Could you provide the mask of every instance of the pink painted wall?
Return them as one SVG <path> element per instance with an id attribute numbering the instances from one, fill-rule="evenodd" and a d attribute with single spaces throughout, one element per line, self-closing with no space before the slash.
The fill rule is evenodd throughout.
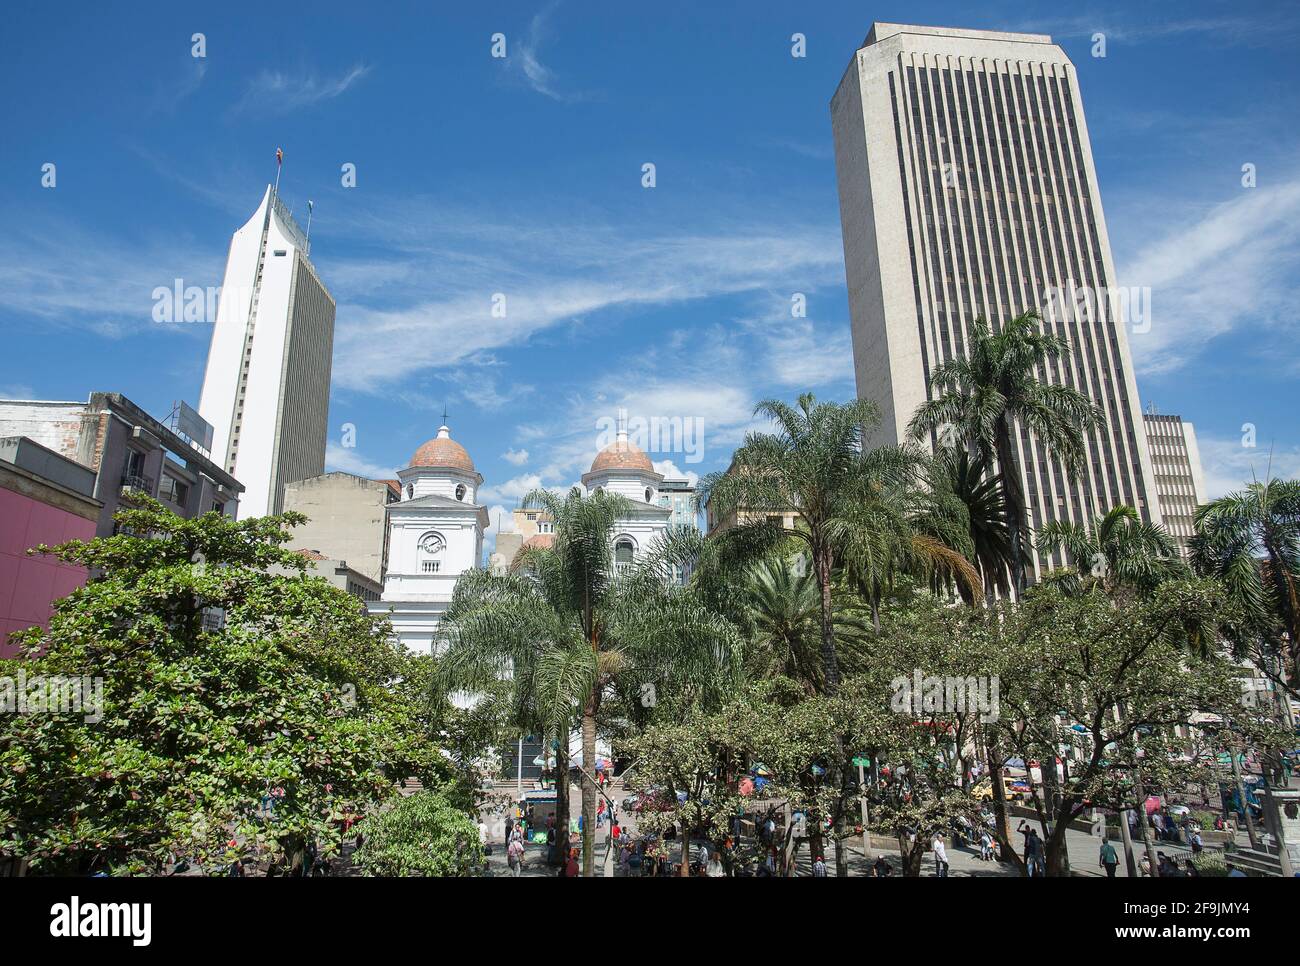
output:
<path id="1" fill-rule="evenodd" d="M 25 549 L 44 543 L 52 545 L 74 539 L 91 539 L 95 534 L 95 522 L 6 489 L 0 489 L 0 657 L 13 657 L 16 649 L 8 643 L 8 634 L 34 625 L 47 626 L 52 610 L 52 604 L 86 582 L 87 568 L 66 564 L 51 556 L 26 556 Z"/>

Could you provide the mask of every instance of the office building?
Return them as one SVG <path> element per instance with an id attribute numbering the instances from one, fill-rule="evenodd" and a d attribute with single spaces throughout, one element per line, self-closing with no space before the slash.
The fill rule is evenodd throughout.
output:
<path id="1" fill-rule="evenodd" d="M 1144 414 L 1145 428 L 1153 467 L 1155 488 L 1163 525 L 1186 555 L 1190 538 L 1195 535 L 1194 516 L 1196 508 L 1207 499 L 1203 473 L 1194 425 L 1175 415 L 1158 414 L 1152 405 Z"/>
<path id="2" fill-rule="evenodd" d="M 929 376 L 938 365 L 963 355 L 971 323 L 982 317 L 994 327 L 1033 308 L 1042 312 L 1048 330 L 1069 341 L 1070 353 L 1045 367 L 1046 381 L 1079 389 L 1101 409 L 1105 422 L 1087 437 L 1084 462 L 1073 479 L 1025 426 L 1016 426 L 1013 441 L 1031 529 L 1061 518 L 1083 523 L 1119 504 L 1133 505 L 1145 520 L 1160 519 L 1123 314 L 1078 80 L 1071 61 L 1049 36 L 876 23 L 855 54 L 831 102 L 857 391 L 878 404 L 884 417 L 867 442 L 873 445 L 903 441 L 911 416 L 930 394 Z M 1030 575 L 1065 561 L 1039 561 L 1035 552 Z"/>
<path id="3" fill-rule="evenodd" d="M 273 188 L 269 187 L 255 213 L 232 237 L 198 410 L 213 429 L 212 451 L 217 462 L 247 488 L 240 506 L 243 518 L 280 513 L 286 484 L 321 475 L 324 467 L 335 314 L 335 303 L 309 259 L 308 240 Z"/>
<path id="4" fill-rule="evenodd" d="M 95 534 L 104 537 L 116 532 L 114 518 L 122 494 L 133 490 L 160 501 L 168 509 L 186 519 L 213 511 L 234 517 L 241 498 L 242 485 L 193 443 L 119 393 L 94 392 L 86 402 L 33 400 L 0 400 L 0 436 L 24 436 L 94 472 L 92 496 L 100 504 Z"/>

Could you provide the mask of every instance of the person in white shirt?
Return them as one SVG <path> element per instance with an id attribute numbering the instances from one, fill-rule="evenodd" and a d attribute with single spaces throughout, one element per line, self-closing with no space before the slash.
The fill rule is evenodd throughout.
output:
<path id="1" fill-rule="evenodd" d="M 933 838 L 931 845 L 935 858 L 937 877 L 947 877 L 949 865 L 946 854 L 943 837 L 941 833 L 936 832 Z"/>
<path id="2" fill-rule="evenodd" d="M 722 877 L 726 877 L 726 873 L 725 868 L 720 858 L 719 853 L 715 851 L 709 860 L 706 867 L 706 875 L 711 878 Z"/>

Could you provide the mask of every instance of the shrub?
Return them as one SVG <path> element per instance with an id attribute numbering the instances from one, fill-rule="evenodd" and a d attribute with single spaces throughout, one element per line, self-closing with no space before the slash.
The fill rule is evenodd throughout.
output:
<path id="1" fill-rule="evenodd" d="M 363 844 L 356 854 L 356 860 L 365 875 L 374 876 L 464 877 L 479 874 L 484 858 L 477 825 L 463 812 L 455 809 L 441 794 L 426 791 L 411 795 L 363 822 L 358 829 L 363 834 Z"/>

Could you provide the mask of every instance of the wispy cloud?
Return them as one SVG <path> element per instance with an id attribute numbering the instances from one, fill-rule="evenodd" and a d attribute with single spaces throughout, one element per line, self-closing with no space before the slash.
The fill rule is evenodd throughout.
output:
<path id="1" fill-rule="evenodd" d="M 519 347 L 545 332 L 594 316 L 731 295 L 783 289 L 804 292 L 843 283 L 840 236 L 829 227 L 764 220 L 721 226 L 711 233 L 648 233 L 633 226 L 520 219 L 500 226 L 484 222 L 481 214 L 468 214 L 470 225 L 462 225 L 453 213 L 445 212 L 436 229 L 426 228 L 418 250 L 390 255 L 392 261 L 411 260 L 410 286 L 389 286 L 380 299 L 333 284 L 340 276 L 331 264 L 322 269 L 340 299 L 334 377 L 340 387 L 376 392 L 423 372 L 454 373 L 467 364 L 492 360 L 494 350 Z M 461 385 L 490 404 L 507 392 L 488 386 L 473 390 L 461 374 Z M 441 253 L 457 247 L 462 254 L 454 270 L 449 270 Z M 436 273 L 443 291 L 430 298 L 429 274 Z M 517 397 L 524 387 L 516 386 L 508 391 Z"/>
<path id="2" fill-rule="evenodd" d="M 233 113 L 281 114 L 304 108 L 340 96 L 372 71 L 368 65 L 356 64 L 337 77 L 323 77 L 312 71 L 263 70 L 250 81 L 243 96 L 232 108 Z"/>
<path id="3" fill-rule="evenodd" d="M 120 237 L 88 229 L 63 219 L 46 216 L 42 218 L 4 217 L 11 230 L 0 236 L 0 306 L 17 317 L 33 319 L 53 329 L 86 329 L 107 337 L 119 337 L 145 331 L 209 338 L 211 327 L 203 322 L 155 322 L 152 317 L 155 288 L 173 289 L 177 278 L 186 286 L 214 284 L 212 274 L 220 267 L 221 249 L 215 245 L 207 249 L 194 248 L 178 237 Z"/>
<path id="4" fill-rule="evenodd" d="M 1280 327 L 1293 331 L 1300 327 L 1294 308 L 1300 296 L 1300 238 L 1294 228 L 1300 217 L 1300 179 L 1270 187 L 1240 188 L 1240 196 L 1189 216 L 1144 246 L 1119 272 L 1122 285 L 1151 288 L 1151 327 L 1147 333 L 1134 333 L 1130 339 L 1137 370 L 1141 373 L 1162 373 L 1178 370 L 1197 357 L 1212 340 L 1248 325 L 1262 329 Z"/>
<path id="5" fill-rule="evenodd" d="M 1211 437 L 1197 434 L 1207 492 L 1202 500 L 1212 500 L 1244 487 L 1254 480 L 1263 480 L 1270 475 L 1275 478 L 1290 479 L 1300 478 L 1300 445 L 1275 444 L 1265 438 L 1263 429 L 1254 447 L 1244 446 L 1242 437 Z"/>
<path id="6" fill-rule="evenodd" d="M 526 465 L 529 459 L 529 451 L 525 449 L 516 450 L 511 448 L 501 455 L 504 460 L 514 466 L 521 466 Z"/>
<path id="7" fill-rule="evenodd" d="M 550 18 L 558 6 L 558 2 L 551 2 L 534 16 L 527 32 L 516 44 L 512 54 L 507 47 L 508 62 L 521 75 L 524 82 L 536 92 L 559 102 L 569 102 L 587 100 L 589 95 L 580 92 L 563 90 L 555 72 L 540 61 L 540 48 L 550 35 Z"/>
<path id="8" fill-rule="evenodd" d="M 1195 36 L 1211 37 L 1219 43 L 1253 47 L 1277 46 L 1293 41 L 1300 33 L 1300 18 L 1284 11 L 1272 11 L 1267 28 L 1262 27 L 1259 17 L 1237 16 L 1171 18 L 1156 20 L 1139 20 L 1127 15 L 1106 14 L 1026 20 L 1005 28 L 1023 32 L 1048 33 L 1055 39 L 1089 37 L 1098 32 L 1105 33 L 1108 42 L 1135 43 Z"/>

